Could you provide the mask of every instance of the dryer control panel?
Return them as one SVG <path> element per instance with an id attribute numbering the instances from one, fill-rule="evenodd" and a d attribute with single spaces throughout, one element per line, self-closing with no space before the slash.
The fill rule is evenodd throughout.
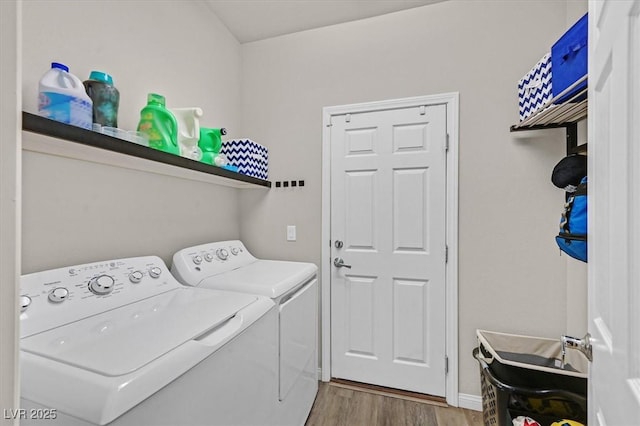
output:
<path id="1" fill-rule="evenodd" d="M 176 278 L 184 284 L 197 282 L 204 277 L 211 276 L 230 271 L 254 262 L 257 260 L 246 248 L 242 242 L 238 240 L 231 240 L 227 241 L 215 242 L 183 249 L 174 254 L 171 271 Z"/>
<path id="2" fill-rule="evenodd" d="M 20 282 L 21 338 L 69 323 L 181 287 L 158 256 L 147 256 L 105 261 L 67 267 L 23 275 Z"/>

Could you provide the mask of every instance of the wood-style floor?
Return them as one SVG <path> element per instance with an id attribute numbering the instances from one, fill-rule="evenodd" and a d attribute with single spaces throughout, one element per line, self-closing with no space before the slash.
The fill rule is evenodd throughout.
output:
<path id="1" fill-rule="evenodd" d="M 320 382 L 318 394 L 305 426 L 308 426 L 402 426 L 483 426 L 482 413 L 465 409 L 439 406 L 426 402 L 418 402 L 367 392 L 344 388 L 333 384 Z"/>

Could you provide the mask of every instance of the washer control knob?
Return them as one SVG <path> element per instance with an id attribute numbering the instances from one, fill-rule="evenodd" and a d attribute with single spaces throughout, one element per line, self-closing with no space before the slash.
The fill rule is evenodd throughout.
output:
<path id="1" fill-rule="evenodd" d="M 109 294 L 113 290 L 115 283 L 114 278 L 108 275 L 100 275 L 91 279 L 88 286 L 90 291 L 97 295 L 104 295 Z"/>
<path id="2" fill-rule="evenodd" d="M 198 255 L 197 255 L 192 258 L 194 264 L 198 265 L 202 263 L 202 257 Z"/>
<path id="3" fill-rule="evenodd" d="M 140 283 L 143 278 L 143 273 L 139 270 L 135 270 L 129 274 L 129 280 L 133 283 Z"/>
<path id="4" fill-rule="evenodd" d="M 149 275 L 153 278 L 157 278 L 161 275 L 162 271 L 161 268 L 157 267 L 153 267 L 149 269 Z"/>
<path id="5" fill-rule="evenodd" d="M 69 292 L 66 288 L 62 287 L 59 287 L 55 288 L 51 291 L 50 292 L 48 296 L 49 301 L 53 302 L 54 303 L 60 303 L 64 301 L 68 298 Z"/>
<path id="6" fill-rule="evenodd" d="M 209 253 L 207 253 L 204 255 L 204 259 L 208 262 L 211 262 L 213 259 L 213 255 Z"/>
<path id="7" fill-rule="evenodd" d="M 225 260 L 228 258 L 229 254 L 227 250 L 223 248 L 224 249 L 218 249 L 216 252 L 216 254 L 219 259 L 224 261 Z"/>
<path id="8" fill-rule="evenodd" d="M 231 249 L 231 253 L 235 256 L 237 256 L 240 251 L 239 248 L 235 247 L 232 247 Z"/>
<path id="9" fill-rule="evenodd" d="M 20 298 L 19 303 L 20 301 L 20 312 L 24 312 L 30 305 L 32 301 L 32 300 L 29 296 L 25 295 L 21 295 Z"/>

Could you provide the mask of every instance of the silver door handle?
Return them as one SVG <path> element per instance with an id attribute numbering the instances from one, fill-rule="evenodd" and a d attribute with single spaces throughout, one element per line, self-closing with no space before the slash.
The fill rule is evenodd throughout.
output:
<path id="1" fill-rule="evenodd" d="M 343 259 L 341 258 L 336 257 L 333 262 L 334 266 L 339 268 L 341 267 L 345 267 L 350 269 L 353 266 L 345 264 Z"/>

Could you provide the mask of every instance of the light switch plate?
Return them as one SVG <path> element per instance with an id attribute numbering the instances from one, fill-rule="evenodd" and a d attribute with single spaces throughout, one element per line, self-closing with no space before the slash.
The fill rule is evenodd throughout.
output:
<path id="1" fill-rule="evenodd" d="M 288 225 L 287 228 L 287 241 L 296 241 L 296 226 L 294 225 Z"/>

